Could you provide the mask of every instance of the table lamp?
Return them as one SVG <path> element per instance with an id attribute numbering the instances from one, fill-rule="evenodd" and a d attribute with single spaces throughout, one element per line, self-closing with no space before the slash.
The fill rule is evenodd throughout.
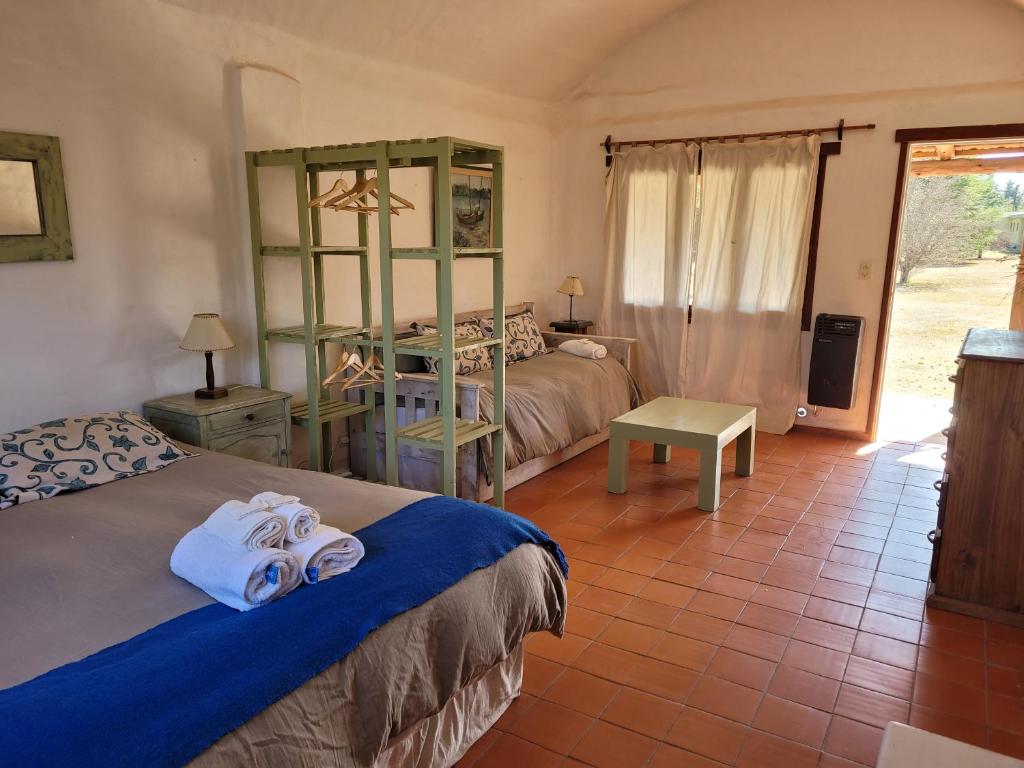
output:
<path id="1" fill-rule="evenodd" d="M 573 320 L 572 316 L 573 296 L 584 296 L 584 291 L 582 283 L 578 277 L 569 275 L 565 278 L 563 282 L 557 290 L 558 293 L 568 295 L 570 300 L 569 307 L 569 321 Z"/>
<path id="2" fill-rule="evenodd" d="M 195 398 L 214 399 L 228 396 L 227 388 L 215 386 L 212 356 L 213 351 L 233 348 L 235 344 L 227 332 L 219 315 L 215 313 L 199 313 L 194 315 L 186 333 L 179 346 L 183 350 L 204 352 L 206 360 L 206 387 L 195 390 Z"/>

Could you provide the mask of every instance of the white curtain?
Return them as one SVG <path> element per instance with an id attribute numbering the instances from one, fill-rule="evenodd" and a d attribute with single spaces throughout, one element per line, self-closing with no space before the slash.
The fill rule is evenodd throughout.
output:
<path id="1" fill-rule="evenodd" d="M 686 352 L 686 397 L 757 406 L 758 429 L 783 434 L 793 425 L 800 394 L 801 311 L 820 142 L 820 136 L 801 136 L 783 139 L 740 143 L 711 143 L 702 146 L 700 227 L 693 292 L 693 315 Z"/>
<path id="2" fill-rule="evenodd" d="M 640 342 L 635 370 L 642 392 L 682 396 L 684 371 L 692 239 L 695 217 L 698 147 L 694 144 L 670 144 L 659 147 L 636 147 L 617 153 L 606 182 L 605 241 L 607 254 L 605 284 L 600 324 L 602 332 L 639 338 Z"/>

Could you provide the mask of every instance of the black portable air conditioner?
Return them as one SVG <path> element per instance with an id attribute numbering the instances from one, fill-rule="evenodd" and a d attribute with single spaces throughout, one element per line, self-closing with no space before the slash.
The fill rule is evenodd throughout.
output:
<path id="1" fill-rule="evenodd" d="M 851 409 L 854 403 L 864 322 L 862 317 L 825 314 L 819 314 L 815 323 L 808 386 L 808 404 L 841 409 Z"/>

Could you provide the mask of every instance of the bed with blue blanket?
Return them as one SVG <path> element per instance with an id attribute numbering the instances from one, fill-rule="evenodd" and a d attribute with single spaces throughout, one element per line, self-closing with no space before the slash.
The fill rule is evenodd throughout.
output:
<path id="1" fill-rule="evenodd" d="M 523 638 L 532 631 L 562 632 L 566 605 L 563 558 L 552 541 L 524 520 L 467 502 L 202 452 L 160 470 L 0 510 L 5 533 L 0 575 L 3 627 L 0 639 L 0 763 L 16 765 L 275 766 L 431 766 L 452 764 L 494 721 L 520 691 Z M 297 495 L 321 513 L 323 522 L 357 534 L 368 548 L 365 560 L 353 571 L 321 584 L 304 586 L 277 602 L 243 614 L 223 606 L 169 572 L 168 559 L 178 539 L 224 501 L 271 489 Z"/>

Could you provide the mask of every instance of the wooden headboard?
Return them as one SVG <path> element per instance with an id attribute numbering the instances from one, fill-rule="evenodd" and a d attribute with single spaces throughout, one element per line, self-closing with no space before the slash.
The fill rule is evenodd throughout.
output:
<path id="1" fill-rule="evenodd" d="M 456 323 L 478 318 L 490 317 L 494 314 L 491 307 L 456 313 L 454 319 Z M 535 306 L 534 302 L 523 302 L 515 305 L 506 305 L 505 311 L 506 317 L 524 313 L 528 311 L 532 312 Z M 419 318 L 411 321 L 407 324 L 403 323 L 396 323 L 396 334 L 400 334 L 406 327 L 410 330 L 413 323 L 418 323 L 431 326 L 436 326 L 436 317 L 429 318 Z"/>

